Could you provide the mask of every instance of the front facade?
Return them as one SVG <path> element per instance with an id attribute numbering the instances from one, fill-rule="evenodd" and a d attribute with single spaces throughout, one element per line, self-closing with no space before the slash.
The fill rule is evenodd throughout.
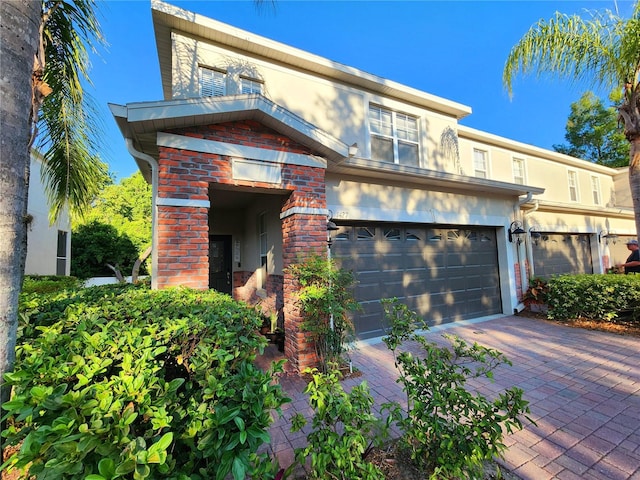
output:
<path id="1" fill-rule="evenodd" d="M 27 238 L 27 254 L 25 268 L 25 275 L 61 275 L 66 276 L 70 275 L 71 243 L 71 224 L 68 209 L 64 207 L 57 221 L 52 224 L 49 221 L 49 208 L 44 185 L 42 179 L 42 156 L 37 152 L 33 150 L 31 156 L 28 207 L 29 220 Z"/>
<path id="2" fill-rule="evenodd" d="M 636 235 L 625 173 L 462 126 L 458 122 L 472 112 L 470 108 L 257 36 L 159 1 L 151 2 L 165 99 L 161 101 L 110 106 L 130 150 L 153 189 L 154 211 L 153 287 L 160 288 L 176 285 L 216 289 L 252 303 L 259 303 L 265 312 L 275 312 L 285 330 L 285 353 L 299 370 L 314 362 L 313 349 L 306 343 L 295 301 L 296 288 L 285 267 L 312 253 L 327 254 L 327 220 L 332 220 L 339 228 L 332 232 L 331 255 L 357 276 L 356 296 L 363 308 L 353 319 L 360 340 L 383 335 L 381 298 L 398 297 L 432 324 L 511 313 L 520 308 L 523 289 L 531 276 L 581 272 L 598 273 L 619 260 L 624 238 Z"/>

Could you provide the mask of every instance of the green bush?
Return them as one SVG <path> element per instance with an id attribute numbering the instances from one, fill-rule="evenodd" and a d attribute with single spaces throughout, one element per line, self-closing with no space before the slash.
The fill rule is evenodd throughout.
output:
<path id="1" fill-rule="evenodd" d="M 264 373 L 253 365 L 257 353 L 263 349 L 267 341 L 256 332 L 262 320 L 256 311 L 216 292 L 181 289 L 154 291 L 128 285 L 116 285 L 42 295 L 23 295 L 21 306 L 21 324 L 15 371 L 5 376 L 14 391 L 11 400 L 5 404 L 7 427 L 2 434 L 8 445 L 21 445 L 19 452 L 1 467 L 25 468 L 34 478 L 106 480 L 118 478 L 216 479 L 273 478 L 277 468 L 266 453 L 257 453 L 269 440 L 268 428 L 272 422 L 271 410 L 279 411 L 285 399 L 279 386 L 273 385 L 273 374 L 283 367 L 280 362 Z"/>
<path id="2" fill-rule="evenodd" d="M 80 287 L 80 283 L 77 278 L 70 276 L 42 275 L 28 275 L 24 277 L 22 289 L 22 293 L 33 294 L 46 294 L 68 289 L 76 289 Z"/>
<path id="3" fill-rule="evenodd" d="M 297 300 L 304 319 L 300 329 L 308 333 L 315 347 L 322 371 L 327 372 L 330 364 L 335 363 L 341 364 L 345 361 L 344 357 L 354 337 L 354 328 L 348 314 L 361 308 L 353 295 L 354 278 L 351 272 L 337 268 L 334 261 L 315 255 L 300 263 L 291 265 L 288 270 L 300 286 Z"/>
<path id="4" fill-rule="evenodd" d="M 555 319 L 585 318 L 609 320 L 624 315 L 629 315 L 636 320 L 640 317 L 640 275 L 629 275 L 583 274 L 581 275 L 562 275 L 548 279 L 548 317 Z"/>
<path id="5" fill-rule="evenodd" d="M 503 442 L 504 430 L 510 433 L 515 429 L 522 429 L 520 417 L 529 413 L 528 402 L 522 399 L 523 391 L 515 387 L 506 390 L 492 400 L 467 388 L 466 384 L 469 379 L 484 377 L 492 379 L 494 369 L 501 364 L 510 364 L 507 358 L 498 351 L 475 344 L 469 345 L 460 338 L 444 335 L 451 343 L 451 348 L 442 347 L 415 333 L 415 329 L 428 329 L 423 320 L 406 306 L 395 300 L 382 300 L 386 315 L 391 326 L 387 336 L 382 339 L 394 355 L 394 362 L 400 373 L 398 381 L 407 395 L 407 406 L 405 410 L 397 403 L 385 403 L 403 434 L 403 445 L 409 450 L 412 460 L 421 468 L 431 473 L 430 478 L 482 478 L 483 462 L 501 454 L 506 447 Z M 397 352 L 405 341 L 415 341 L 421 348 L 423 356 L 415 356 L 407 351 Z"/>
<path id="6" fill-rule="evenodd" d="M 71 257 L 71 274 L 82 279 L 99 276 L 113 276 L 114 272 L 106 265 L 109 264 L 119 269 L 125 277 L 132 271 L 133 266 L 139 255 L 137 248 L 127 235 L 119 233 L 114 226 L 94 220 L 89 223 L 77 226 L 72 232 Z M 143 268 L 140 273 L 146 273 Z"/>
<path id="7" fill-rule="evenodd" d="M 355 480 L 368 480 L 385 479 L 382 471 L 373 464 L 365 461 L 373 446 L 380 446 L 388 434 L 389 425 L 376 418 L 371 412 L 374 401 L 369 392 L 366 382 L 352 388 L 347 394 L 340 383 L 340 372 L 330 368 L 329 373 L 323 374 L 314 369 L 307 371 L 313 376 L 305 391 L 309 396 L 309 403 L 314 412 L 311 431 L 307 436 L 308 446 L 295 449 L 296 460 L 304 466 L 309 458 L 310 464 L 308 475 L 309 480 L 328 479 Z M 300 431 L 308 423 L 302 414 L 297 413 L 292 419 L 292 432 Z"/>

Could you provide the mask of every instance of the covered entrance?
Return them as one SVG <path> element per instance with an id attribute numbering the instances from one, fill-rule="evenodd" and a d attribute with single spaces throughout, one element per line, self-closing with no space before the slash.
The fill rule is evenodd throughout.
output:
<path id="1" fill-rule="evenodd" d="M 422 316 L 432 325 L 501 313 L 502 309 L 495 229 L 463 226 L 437 227 L 420 225 L 363 223 L 341 226 L 334 236 L 332 254 L 343 268 L 353 271 L 357 280 L 356 297 L 362 306 L 362 311 L 354 316 L 357 338 L 364 339 L 384 335 L 383 311 L 379 299 L 396 297 Z"/>

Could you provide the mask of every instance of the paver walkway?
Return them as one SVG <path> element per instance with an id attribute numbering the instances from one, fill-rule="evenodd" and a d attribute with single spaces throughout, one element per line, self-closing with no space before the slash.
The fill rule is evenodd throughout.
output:
<path id="1" fill-rule="evenodd" d="M 495 374 L 496 381 L 487 388 L 500 390 L 512 386 L 523 388 L 525 399 L 530 402 L 531 416 L 538 425 L 526 424 L 524 429 L 508 436 L 505 441 L 508 446 L 503 464 L 524 480 L 571 479 L 592 480 L 640 480 L 640 339 L 568 327 L 546 321 L 514 316 L 508 316 L 484 321 L 452 324 L 431 330 L 427 335 L 435 341 L 445 332 L 502 351 L 514 365 L 501 367 Z M 345 388 L 366 380 L 378 405 L 389 400 L 404 401 L 404 395 L 396 381 L 397 375 L 391 354 L 383 343 L 360 344 L 352 356 L 354 364 L 364 374 L 359 378 L 344 380 Z M 283 467 L 293 462 L 293 449 L 307 444 L 303 434 L 289 432 L 289 419 L 294 412 L 310 413 L 306 396 L 302 394 L 306 382 L 295 375 L 281 378 L 282 387 L 293 401 L 285 407 L 284 414 L 271 428 L 273 450 Z"/>

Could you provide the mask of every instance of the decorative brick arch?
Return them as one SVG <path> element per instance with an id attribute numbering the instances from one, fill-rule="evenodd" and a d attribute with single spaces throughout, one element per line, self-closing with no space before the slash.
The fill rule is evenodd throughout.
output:
<path id="1" fill-rule="evenodd" d="M 325 167 L 263 161 L 280 169 L 280 183 L 271 183 L 236 179 L 233 174 L 232 157 L 221 153 L 212 153 L 159 145 L 157 216 L 157 288 L 181 285 L 199 289 L 209 288 L 209 263 L 207 246 L 209 241 L 208 210 L 208 188 L 211 183 L 245 188 L 275 189 L 291 192 L 281 210 L 283 246 L 282 251 L 285 273 L 281 285 L 284 302 L 285 353 L 295 370 L 299 371 L 316 363 L 315 351 L 300 330 L 301 316 L 295 304 L 296 284 L 286 271 L 286 267 L 312 253 L 319 253 L 326 249 L 326 220 Z M 174 135 L 212 141 L 219 145 L 223 143 L 303 155 L 313 155 L 309 149 L 253 120 L 179 129 L 166 132 Z"/>

